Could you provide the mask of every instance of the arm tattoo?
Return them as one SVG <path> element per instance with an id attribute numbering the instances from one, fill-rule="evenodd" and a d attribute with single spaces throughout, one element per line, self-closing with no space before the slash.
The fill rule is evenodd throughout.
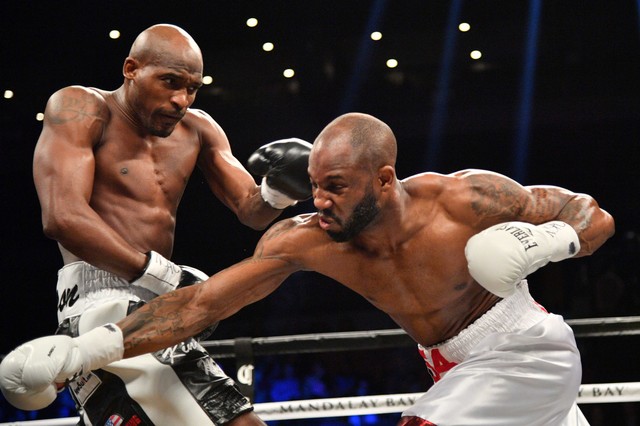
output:
<path id="1" fill-rule="evenodd" d="M 523 187 L 514 181 L 489 175 L 473 175 L 468 177 L 471 184 L 473 197 L 470 205 L 478 217 L 493 217 L 502 220 L 511 220 L 516 219 L 532 223 L 541 223 L 555 219 L 562 220 L 575 225 L 576 229 L 582 229 L 588 226 L 589 218 L 588 210 L 584 203 L 572 201 L 580 201 L 575 194 L 560 188 L 540 186 Z"/>
<path id="2" fill-rule="evenodd" d="M 516 183 L 509 180 L 499 179 L 490 175 L 471 175 L 467 178 L 470 183 L 472 192 L 471 207 L 478 217 L 503 217 L 507 218 L 521 215 L 525 211 L 530 207 L 529 204 L 530 200 L 528 195 L 522 191 Z"/>
<path id="3" fill-rule="evenodd" d="M 278 222 L 269 228 L 269 229 L 264 235 L 259 242 L 256 248 L 253 258 L 256 259 L 260 259 L 264 258 L 264 243 L 277 238 L 295 226 L 296 222 L 292 220 L 284 220 L 279 222 Z"/>
<path id="4" fill-rule="evenodd" d="M 180 291 L 168 293 L 151 301 L 127 317 L 122 325 L 122 330 L 125 337 L 125 350 L 132 349 L 147 343 L 153 343 L 157 341 L 157 336 L 169 339 L 176 335 L 184 335 L 186 330 L 185 323 L 191 329 L 194 324 L 185 317 L 189 313 L 183 309 L 191 298 L 193 292 Z M 203 324 L 203 328 L 208 324 Z"/>
<path id="5" fill-rule="evenodd" d="M 535 223 L 537 222 L 546 221 L 556 217 L 559 212 L 567 201 L 566 199 L 560 199 L 556 191 L 552 192 L 549 189 L 537 187 L 538 188 L 531 188 L 531 192 L 534 198 L 534 202 L 530 211 L 524 213 L 526 217 L 532 217 L 531 221 Z"/>
<path id="6" fill-rule="evenodd" d="M 80 121 L 87 118 L 101 120 L 105 120 L 100 114 L 99 106 L 93 97 L 88 94 L 84 94 L 80 97 L 72 97 L 64 95 L 52 105 L 48 115 L 49 120 L 54 124 L 64 124 L 68 122 Z"/>

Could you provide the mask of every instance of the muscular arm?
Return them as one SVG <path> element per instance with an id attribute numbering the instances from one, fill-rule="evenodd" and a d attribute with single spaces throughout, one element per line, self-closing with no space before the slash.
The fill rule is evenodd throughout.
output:
<path id="1" fill-rule="evenodd" d="M 58 241 L 66 250 L 96 266 L 113 272 L 128 279 L 135 277 L 144 268 L 146 256 L 131 246 L 107 224 L 100 217 L 89 205 L 94 181 L 95 162 L 93 148 L 99 141 L 109 116 L 103 100 L 96 92 L 79 87 L 68 87 L 53 94 L 47 103 L 43 129 L 35 149 L 33 166 L 34 180 L 42 211 L 43 230 L 47 236 Z"/>
<path id="2" fill-rule="evenodd" d="M 291 258 L 303 250 L 291 250 L 287 247 L 298 244 L 287 238 L 287 230 L 295 225 L 291 219 L 274 224 L 265 234 L 260 241 L 253 256 L 214 275 L 202 283 L 165 294 L 154 299 L 122 320 L 117 324 L 123 332 L 125 353 L 124 358 L 131 357 L 168 347 L 196 334 L 212 324 L 230 316 L 246 306 L 264 298 L 275 290 L 289 275 L 301 269 L 299 261 L 295 261 Z"/>
<path id="3" fill-rule="evenodd" d="M 198 164 L 214 194 L 228 207 L 234 212 L 242 223 L 252 228 L 261 230 L 265 228 L 282 213 L 282 210 L 274 209 L 262 199 L 259 187 L 252 176 L 234 156 L 227 137 L 222 128 L 207 114 L 198 110 L 193 110 L 203 123 L 202 134 L 203 149 L 199 159 Z"/>
<path id="4" fill-rule="evenodd" d="M 471 222 L 483 228 L 502 222 L 513 220 L 539 224 L 554 220 L 560 220 L 571 225 L 577 233 L 582 247 L 576 257 L 590 255 L 615 233 L 614 221 L 611 215 L 599 207 L 598 203 L 589 195 L 575 193 L 559 187 L 549 186 L 529 186 L 525 187 L 506 177 L 495 173 L 476 171 L 465 171 L 456 175 L 466 181 L 470 190 Z"/>

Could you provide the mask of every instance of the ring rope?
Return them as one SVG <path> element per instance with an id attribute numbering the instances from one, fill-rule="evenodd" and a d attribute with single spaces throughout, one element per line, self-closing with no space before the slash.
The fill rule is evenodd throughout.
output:
<path id="1" fill-rule="evenodd" d="M 402 329 L 384 329 L 380 330 L 308 334 L 268 337 L 250 338 L 253 355 L 268 355 L 310 353 L 406 347 L 417 345 Z M 640 335 L 640 316 L 620 317 L 591 318 L 566 320 L 567 324 L 572 327 L 576 338 L 597 337 L 614 337 Z M 200 342 L 214 358 L 234 358 L 236 349 L 235 338 L 224 340 L 209 340 Z"/>
<path id="2" fill-rule="evenodd" d="M 332 398 L 288 401 L 268 403 L 255 403 L 255 412 L 264 420 L 282 420 L 376 414 L 393 413 L 399 413 L 412 406 L 423 393 L 407 393 L 403 394 L 378 395 L 354 397 Z M 581 384 L 577 400 L 577 404 L 628 402 L 640 401 L 640 382 L 628 382 L 624 383 Z"/>
<path id="3" fill-rule="evenodd" d="M 402 394 L 376 395 L 352 397 L 313 399 L 262 403 L 253 404 L 256 414 L 266 421 L 350 416 L 375 414 L 400 413 L 412 405 L 424 393 L 406 393 Z M 640 401 L 640 382 L 586 384 L 581 386 L 579 392 L 577 400 L 578 404 L 635 402 Z M 0 425 L 49 426 L 74 426 L 79 420 L 78 416 L 69 418 L 0 423 Z"/>
<path id="4" fill-rule="evenodd" d="M 381 330 L 310 334 L 255 338 L 243 338 L 249 341 L 254 355 L 268 355 L 325 352 L 403 347 L 417 345 L 402 329 L 386 329 Z M 254 404 L 256 413 L 266 420 L 278 420 L 344 416 L 401 412 L 423 393 L 402 394 L 289 401 Z M 593 318 L 565 320 L 571 326 L 576 337 L 599 337 L 640 335 L 640 316 Z M 640 402 L 640 382 L 582 384 L 577 401 L 580 404 L 622 402 Z M 236 356 L 236 339 L 200 342 L 214 358 L 231 358 Z M 79 421 L 78 417 L 1 423 L 8 426 L 73 426 Z"/>

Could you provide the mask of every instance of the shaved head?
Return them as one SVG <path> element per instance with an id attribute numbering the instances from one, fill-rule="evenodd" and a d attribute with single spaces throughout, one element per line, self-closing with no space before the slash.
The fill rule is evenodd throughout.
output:
<path id="1" fill-rule="evenodd" d="M 130 49 L 129 56 L 138 61 L 143 65 L 152 64 L 157 64 L 162 65 L 173 64 L 195 70 L 201 73 L 203 68 L 203 62 L 201 50 L 193 38 L 184 30 L 174 25 L 166 24 L 159 24 L 150 27 L 143 31 L 135 40 Z"/>
<path id="2" fill-rule="evenodd" d="M 327 150 L 342 156 L 348 146 L 353 161 L 362 166 L 374 170 L 386 165 L 395 166 L 397 155 L 397 146 L 395 136 L 389 126 L 382 121 L 370 115 L 361 113 L 347 113 L 335 119 L 324 128 L 314 143 L 314 150 Z"/>
<path id="3" fill-rule="evenodd" d="M 131 47 L 129 55 L 125 60 L 123 66 L 124 83 L 122 87 L 123 98 L 128 114 L 145 133 L 160 137 L 169 137 L 195 100 L 198 89 L 202 86 L 203 70 L 203 60 L 200 48 L 191 36 L 184 30 L 174 25 L 158 24 L 148 28 L 138 35 Z"/>

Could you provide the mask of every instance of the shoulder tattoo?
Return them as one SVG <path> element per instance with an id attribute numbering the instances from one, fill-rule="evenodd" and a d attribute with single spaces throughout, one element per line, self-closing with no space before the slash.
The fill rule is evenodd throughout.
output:
<path id="1" fill-rule="evenodd" d="M 104 118 L 100 113 L 100 108 L 98 103 L 92 95 L 85 93 L 80 96 L 69 96 L 64 94 L 55 100 L 48 111 L 48 119 L 54 124 L 64 124 L 68 122 L 80 121 L 87 118 L 104 120 Z"/>
<path id="2" fill-rule="evenodd" d="M 253 259 L 260 259 L 264 258 L 264 244 L 279 237 L 288 231 L 296 226 L 296 222 L 292 220 L 283 220 L 276 223 L 270 227 L 260 240 L 257 246 L 254 254 Z"/>

